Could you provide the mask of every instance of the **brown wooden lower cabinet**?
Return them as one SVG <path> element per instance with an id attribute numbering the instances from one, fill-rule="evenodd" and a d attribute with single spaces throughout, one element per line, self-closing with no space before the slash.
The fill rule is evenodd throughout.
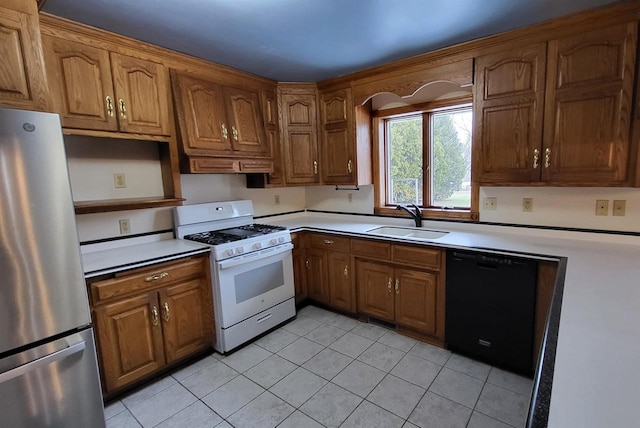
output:
<path id="1" fill-rule="evenodd" d="M 440 317 L 444 315 L 443 308 L 438 307 L 443 304 L 443 300 L 438 298 L 438 293 L 444 293 L 444 286 L 439 280 L 438 273 L 392 266 L 375 262 L 364 261 L 356 259 L 358 305 L 358 313 L 365 314 L 426 335 L 432 336 L 440 341 L 444 340 L 444 325 Z"/>
<path id="2" fill-rule="evenodd" d="M 89 283 L 98 352 L 99 366 L 106 395 L 146 378 L 165 367 L 211 346 L 214 340 L 213 309 L 208 256 L 198 256 L 117 274 L 113 277 L 100 279 Z"/>

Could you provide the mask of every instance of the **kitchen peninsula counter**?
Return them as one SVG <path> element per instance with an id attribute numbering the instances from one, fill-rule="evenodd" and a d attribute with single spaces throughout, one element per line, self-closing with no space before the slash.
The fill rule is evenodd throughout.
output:
<path id="1" fill-rule="evenodd" d="M 365 237 L 448 248 L 460 248 L 526 254 L 536 258 L 566 259 L 566 271 L 559 324 L 548 421 L 548 427 L 623 427 L 636 426 L 640 417 L 640 345 L 638 335 L 640 327 L 640 237 L 626 234 L 579 232 L 526 227 L 513 227 L 439 221 L 423 221 L 423 229 L 445 231 L 450 233 L 432 241 L 382 236 L 366 231 L 381 226 L 410 227 L 411 220 L 404 218 L 390 218 L 361 215 L 302 212 L 286 215 L 263 217 L 259 222 L 286 226 L 294 232 L 303 230 L 341 234 L 356 237 Z"/>

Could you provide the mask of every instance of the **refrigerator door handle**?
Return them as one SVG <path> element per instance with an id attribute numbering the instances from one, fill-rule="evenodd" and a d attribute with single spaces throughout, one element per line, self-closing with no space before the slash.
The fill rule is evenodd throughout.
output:
<path id="1" fill-rule="evenodd" d="M 7 382 L 12 379 L 20 376 L 36 369 L 62 360 L 72 355 L 84 351 L 87 342 L 83 341 L 43 357 L 17 367 L 6 372 L 0 374 L 0 384 Z"/>

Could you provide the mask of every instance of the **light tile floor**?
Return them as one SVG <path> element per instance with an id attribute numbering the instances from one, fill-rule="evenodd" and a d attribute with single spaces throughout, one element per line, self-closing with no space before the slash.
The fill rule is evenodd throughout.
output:
<path id="1" fill-rule="evenodd" d="M 227 357 L 214 353 L 105 406 L 107 428 L 132 427 L 187 427 L 192 428 L 243 427 L 384 427 L 503 428 L 524 426 L 532 388 L 532 380 L 409 338 L 379 326 L 365 323 L 312 306 L 300 310 L 296 319 Z"/>

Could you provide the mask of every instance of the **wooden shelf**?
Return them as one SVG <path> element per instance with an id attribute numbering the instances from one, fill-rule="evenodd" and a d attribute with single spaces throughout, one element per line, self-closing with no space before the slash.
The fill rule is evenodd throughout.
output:
<path id="1" fill-rule="evenodd" d="M 123 199 L 101 200 L 74 202 L 75 214 L 85 214 L 107 212 L 152 208 L 178 206 L 186 199 L 183 198 L 132 198 L 128 199 Z"/>

